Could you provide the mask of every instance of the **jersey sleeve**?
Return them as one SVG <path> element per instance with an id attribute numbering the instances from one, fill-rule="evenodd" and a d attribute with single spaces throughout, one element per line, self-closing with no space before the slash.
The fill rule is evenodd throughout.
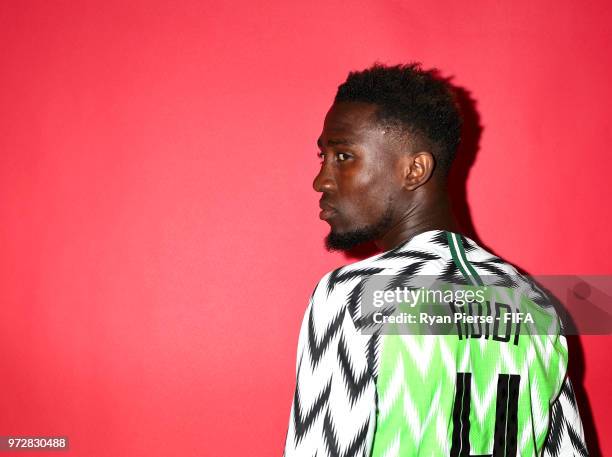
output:
<path id="1" fill-rule="evenodd" d="M 299 333 L 297 347 L 296 364 L 295 387 L 292 404 L 291 404 L 289 421 L 283 454 L 283 457 L 288 457 L 293 455 L 302 436 L 311 424 L 312 413 L 310 416 L 303 416 L 300 397 L 300 388 L 299 384 L 300 378 L 300 369 L 305 352 L 307 352 L 308 326 L 313 300 L 312 294 L 309 300 L 308 305 L 304 313 Z"/>
<path id="2" fill-rule="evenodd" d="M 580 456 L 587 457 L 588 453 L 585 442 L 582 422 L 579 414 L 578 407 L 573 388 L 569 377 L 566 377 L 559 395 L 552 404 L 549 431 L 544 447 L 543 452 L 544 457 L 566 457 Z"/>
<path id="3" fill-rule="evenodd" d="M 284 451 L 284 457 L 363 456 L 372 438 L 375 421 L 375 391 L 366 356 L 367 339 L 357 331 L 347 305 L 351 287 L 335 287 L 327 274 L 318 284 L 305 311 L 299 335 L 296 365 L 296 381 Z"/>

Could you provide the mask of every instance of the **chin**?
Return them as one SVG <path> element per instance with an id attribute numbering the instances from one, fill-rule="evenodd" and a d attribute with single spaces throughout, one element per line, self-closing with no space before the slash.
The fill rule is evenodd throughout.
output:
<path id="1" fill-rule="evenodd" d="M 329 227 L 330 229 L 328 235 L 327 234 L 328 237 L 341 235 L 347 232 L 346 230 L 343 230 L 338 227 L 338 224 L 333 224 L 335 223 L 328 222 Z"/>
<path id="2" fill-rule="evenodd" d="M 359 227 L 355 227 L 354 224 L 348 224 L 344 223 L 336 218 L 333 218 L 327 221 L 330 228 L 329 235 L 342 235 L 356 231 Z M 352 225 L 354 226 L 347 226 L 348 225 Z"/>
<path id="3" fill-rule="evenodd" d="M 332 229 L 325 239 L 325 246 L 330 251 L 349 251 L 360 245 L 373 239 L 370 233 L 357 230 L 358 231 L 345 231 L 341 232 L 333 230 Z"/>

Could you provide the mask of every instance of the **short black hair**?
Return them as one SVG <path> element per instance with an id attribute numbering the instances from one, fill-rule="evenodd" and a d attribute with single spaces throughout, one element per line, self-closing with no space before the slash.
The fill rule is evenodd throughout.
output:
<path id="1" fill-rule="evenodd" d="M 440 77 L 437 69 L 424 70 L 419 62 L 402 65 L 388 66 L 377 63 L 362 71 L 350 72 L 345 82 L 339 86 L 334 102 L 363 102 L 377 105 L 377 121 L 384 125 L 399 127 L 402 133 L 408 133 L 414 147 L 431 152 L 443 175 L 447 175 L 460 142 L 462 121 L 454 91 L 448 80 Z"/>

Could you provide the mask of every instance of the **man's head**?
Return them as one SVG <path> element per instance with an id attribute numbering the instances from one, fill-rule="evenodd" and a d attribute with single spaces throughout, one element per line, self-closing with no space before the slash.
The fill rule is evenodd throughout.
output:
<path id="1" fill-rule="evenodd" d="M 418 64 L 391 66 L 376 65 L 361 72 L 352 72 L 339 88 L 333 104 L 326 116 L 322 133 L 318 141 L 322 163 L 321 170 L 312 184 L 316 191 L 321 192 L 321 217 L 331 225 L 331 231 L 325 241 L 329 249 L 348 250 L 363 242 L 377 240 L 409 215 L 419 194 L 430 193 L 443 186 L 460 140 L 461 119 L 448 83 L 437 76 L 435 70 L 422 70 Z"/>

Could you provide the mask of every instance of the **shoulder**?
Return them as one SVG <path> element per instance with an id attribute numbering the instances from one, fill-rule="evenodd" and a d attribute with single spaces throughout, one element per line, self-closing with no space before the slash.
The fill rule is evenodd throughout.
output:
<path id="1" fill-rule="evenodd" d="M 487 283 L 491 283 L 495 285 L 509 287 L 525 291 L 534 302 L 541 306 L 548 307 L 554 299 L 541 287 L 537 283 L 534 279 L 511 263 L 503 258 L 499 257 L 469 238 L 461 235 L 465 256 L 470 265 L 476 273 L 488 279 Z M 462 253 L 458 253 L 459 258 Z"/>
<path id="2" fill-rule="evenodd" d="M 362 280 L 370 276 L 383 273 L 389 269 L 389 265 L 384 258 L 384 252 L 337 268 L 326 273 L 318 282 L 313 293 L 313 297 L 319 298 L 328 297 L 334 293 L 341 292 L 345 293 L 355 287 Z"/>

